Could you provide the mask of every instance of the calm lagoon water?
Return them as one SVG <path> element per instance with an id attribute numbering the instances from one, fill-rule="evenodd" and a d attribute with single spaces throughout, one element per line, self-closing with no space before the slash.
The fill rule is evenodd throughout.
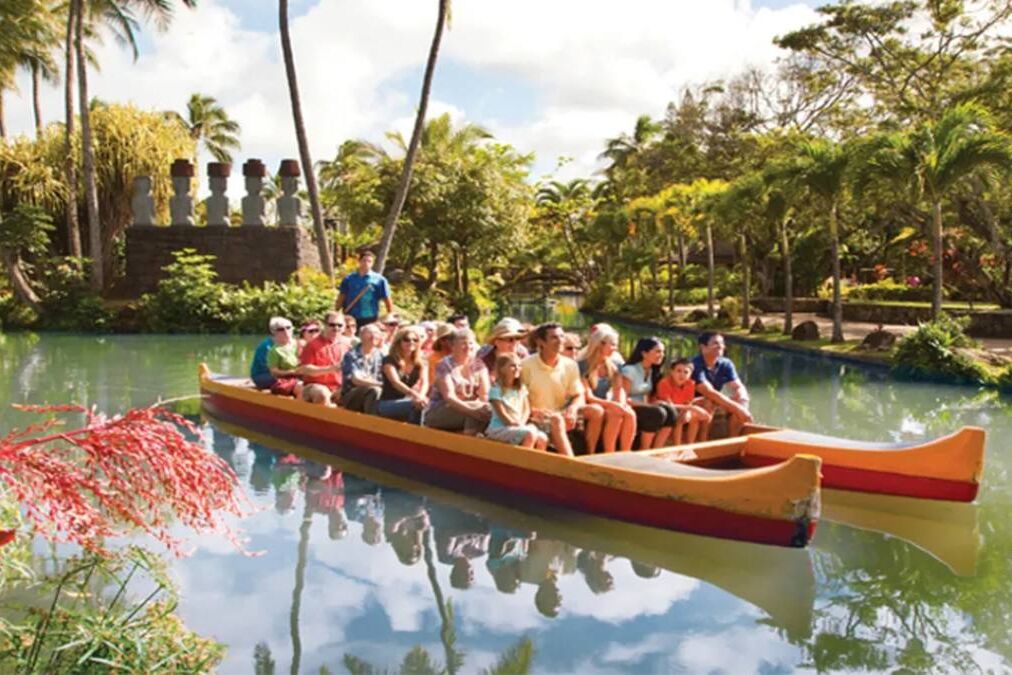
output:
<path id="1" fill-rule="evenodd" d="M 868 440 L 931 438 L 970 423 L 990 431 L 985 483 L 976 505 L 952 506 L 828 494 L 814 544 L 807 550 L 785 550 L 647 530 L 522 503 L 503 505 L 319 456 L 237 429 L 206 424 L 206 445 L 232 464 L 260 510 L 241 524 L 259 558 L 243 557 L 217 537 L 197 539 L 194 555 L 171 563 L 182 593 L 181 615 L 192 628 L 229 645 L 222 673 L 252 673 L 254 647 L 267 644 L 280 672 L 344 672 L 346 657 L 394 671 L 416 645 L 462 674 L 489 668 L 527 638 L 534 649 L 532 672 L 757 672 L 910 670 L 947 672 L 1008 671 L 1012 666 L 1012 494 L 1008 479 L 1012 460 L 1012 399 L 969 388 L 901 383 L 851 365 L 731 345 L 730 352 L 749 386 L 759 421 Z M 97 336 L 0 334 L 0 428 L 25 425 L 27 417 L 8 408 L 9 402 L 81 402 L 110 412 L 197 392 L 196 367 L 203 360 L 218 372 L 245 372 L 256 338 L 230 336 Z M 668 334 L 669 352 L 692 350 L 691 340 Z M 626 326 L 627 338 L 644 331 Z"/>

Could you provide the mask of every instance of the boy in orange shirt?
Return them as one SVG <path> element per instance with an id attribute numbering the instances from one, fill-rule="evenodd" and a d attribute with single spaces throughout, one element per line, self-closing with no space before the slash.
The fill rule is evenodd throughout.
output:
<path id="1" fill-rule="evenodd" d="M 676 445 L 681 444 L 683 436 L 683 429 L 685 429 L 685 442 L 707 441 L 712 415 L 699 404 L 703 400 L 696 397 L 696 385 L 692 378 L 693 364 L 688 358 L 678 358 L 671 363 L 668 375 L 658 382 L 656 390 L 656 398 L 672 403 L 681 414 L 676 425 L 673 442 Z"/>

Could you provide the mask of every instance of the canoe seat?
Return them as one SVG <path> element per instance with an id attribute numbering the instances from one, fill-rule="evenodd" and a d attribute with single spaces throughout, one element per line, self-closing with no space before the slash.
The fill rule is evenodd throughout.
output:
<path id="1" fill-rule="evenodd" d="M 591 455 L 580 457 L 580 461 L 636 471 L 690 477 L 711 478 L 724 477 L 751 471 L 751 469 L 719 470 L 699 467 L 647 455 L 642 455 L 632 452 L 620 452 Z"/>
<path id="2" fill-rule="evenodd" d="M 765 446 L 769 443 L 786 443 L 806 445 L 825 448 L 842 448 L 858 450 L 879 451 L 885 451 L 898 450 L 922 445 L 924 441 L 916 441 L 892 443 L 884 443 L 857 441 L 813 433 L 793 430 L 782 430 L 751 435 L 746 437 L 746 452 L 759 446 Z"/>

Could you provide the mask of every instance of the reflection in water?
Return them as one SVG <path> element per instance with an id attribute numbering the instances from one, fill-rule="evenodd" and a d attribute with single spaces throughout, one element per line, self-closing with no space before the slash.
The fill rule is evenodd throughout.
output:
<path id="1" fill-rule="evenodd" d="M 1012 664 L 1012 491 L 1009 485 L 1010 398 L 965 388 L 891 382 L 879 373 L 779 352 L 750 351 L 730 346 L 751 389 L 755 411 L 765 423 L 872 440 L 916 440 L 940 435 L 967 423 L 987 427 L 990 433 L 984 483 L 977 505 L 948 505 L 848 494 L 826 494 L 823 521 L 810 550 L 792 551 L 655 531 L 527 504 L 502 505 L 416 483 L 337 460 L 324 458 L 232 428 L 209 428 L 207 446 L 232 464 L 262 510 L 242 524 L 261 558 L 244 558 L 223 542 L 203 539 L 195 557 L 172 563 L 183 593 L 181 611 L 191 627 L 230 645 L 223 672 L 248 673 L 253 659 L 264 673 L 270 660 L 308 674 L 358 663 L 384 668 L 451 661 L 449 647 L 460 656 L 459 672 L 476 672 L 512 655 L 526 658 L 536 672 L 786 671 L 803 666 L 825 670 L 1004 671 Z M 196 391 L 196 361 L 207 361 L 215 371 L 242 372 L 254 343 L 233 337 L 7 335 L 0 354 L 1 402 L 104 401 L 113 411 Z M 692 338 L 666 335 L 671 354 L 692 352 Z M 25 418 L 5 409 L 0 415 L 3 426 L 22 426 Z M 647 332 L 626 328 L 625 340 Z M 525 648 L 516 638 L 532 635 Z"/>

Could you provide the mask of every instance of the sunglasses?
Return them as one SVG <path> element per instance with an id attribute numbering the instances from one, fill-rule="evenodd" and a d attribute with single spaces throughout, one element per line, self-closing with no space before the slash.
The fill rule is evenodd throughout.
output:
<path id="1" fill-rule="evenodd" d="M 286 326 L 280 326 L 275 329 L 275 332 L 288 331 L 294 330 L 292 325 L 288 325 Z"/>
<path id="2" fill-rule="evenodd" d="M 579 348 L 578 347 L 570 345 L 568 346 L 563 347 L 562 351 L 575 351 Z"/>
<path id="3" fill-rule="evenodd" d="M 403 343 L 404 342 L 410 342 L 415 343 L 419 342 L 419 338 L 412 336 L 406 336 L 402 338 Z"/>
<path id="4" fill-rule="evenodd" d="M 345 324 L 341 323 L 328 323 L 327 325 L 332 328 L 343 328 Z"/>
<path id="5" fill-rule="evenodd" d="M 502 337 L 496 339 L 500 341 L 513 342 L 513 343 L 518 342 L 522 339 L 518 337 Z"/>

